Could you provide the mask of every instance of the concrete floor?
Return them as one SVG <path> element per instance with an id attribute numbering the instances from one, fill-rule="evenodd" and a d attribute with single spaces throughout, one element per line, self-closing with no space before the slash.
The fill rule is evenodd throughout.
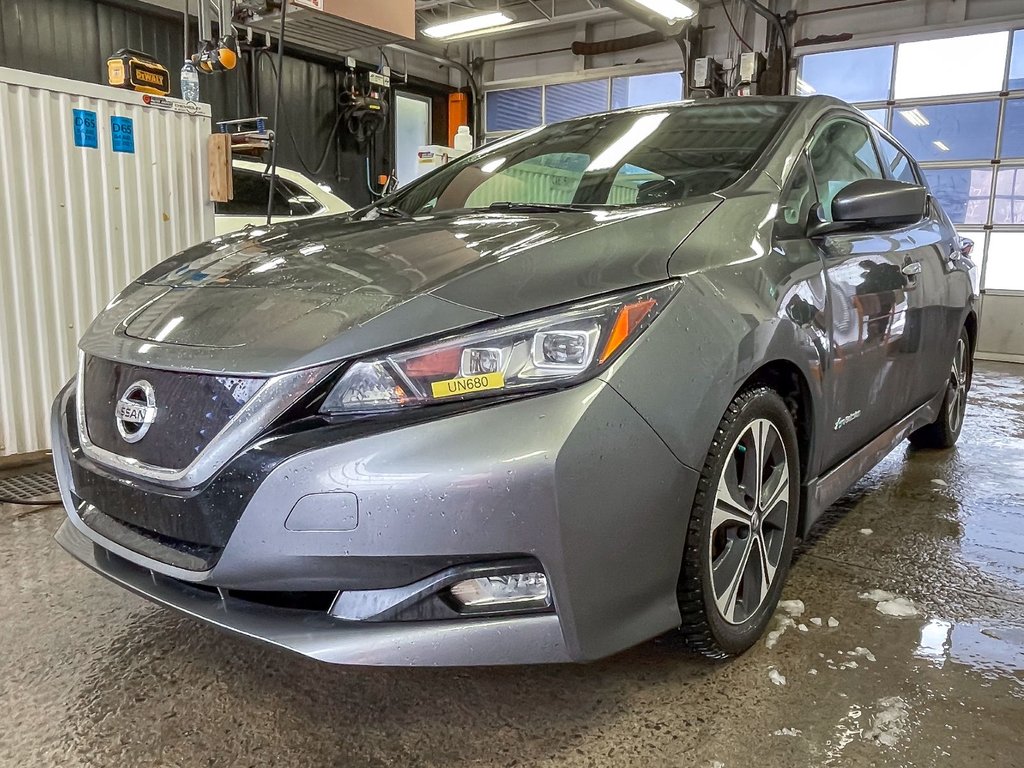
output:
<path id="1" fill-rule="evenodd" d="M 490 766 L 829 766 L 1020 766 L 1024 734 L 1024 367 L 979 365 L 964 434 L 956 451 L 923 454 L 902 447 L 853 489 L 800 549 L 784 597 L 804 601 L 806 633 L 791 626 L 771 650 L 763 642 L 743 657 L 723 664 L 705 662 L 665 642 L 653 642 L 597 664 L 582 666 L 448 670 L 331 668 L 229 636 L 151 606 L 74 564 L 50 539 L 63 514 L 55 508 L 15 517 L 15 509 L 0 507 L 0 766 Z M 914 618 L 890 618 L 858 594 L 880 588 L 911 599 L 923 614 Z M 769 680 L 773 667 L 787 679 L 780 687 Z"/>

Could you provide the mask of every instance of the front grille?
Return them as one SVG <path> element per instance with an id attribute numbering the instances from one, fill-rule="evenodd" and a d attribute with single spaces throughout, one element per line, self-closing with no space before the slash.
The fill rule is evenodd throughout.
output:
<path id="1" fill-rule="evenodd" d="M 187 468 L 209 443 L 241 409 L 266 380 L 262 379 L 158 370 L 114 362 L 90 356 L 85 361 L 83 381 L 85 428 L 90 441 L 100 448 L 151 465 L 176 470 Z M 136 442 L 127 442 L 119 433 L 115 416 L 115 405 L 134 382 L 146 380 L 153 386 L 157 409 L 155 419 L 144 437 Z"/>

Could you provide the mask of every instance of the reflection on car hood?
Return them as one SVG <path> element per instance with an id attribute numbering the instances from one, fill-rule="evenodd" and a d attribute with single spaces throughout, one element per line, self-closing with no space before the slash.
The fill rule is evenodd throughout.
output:
<path id="1" fill-rule="evenodd" d="M 192 247 L 148 272 L 114 301 L 94 323 L 81 344 L 86 352 L 142 365 L 254 374 L 269 374 L 325 363 L 455 330 L 488 319 L 518 314 L 666 278 L 669 255 L 720 202 L 709 196 L 682 206 L 547 213 L 467 212 L 405 220 L 358 221 L 347 218 L 328 218 L 247 230 Z"/>

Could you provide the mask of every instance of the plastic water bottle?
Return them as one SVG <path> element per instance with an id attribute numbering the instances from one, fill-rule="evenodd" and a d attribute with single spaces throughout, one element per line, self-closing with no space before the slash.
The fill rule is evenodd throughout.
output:
<path id="1" fill-rule="evenodd" d="M 468 151 L 473 149 L 473 138 L 468 125 L 461 125 L 458 128 L 454 138 L 454 148 L 460 150 Z"/>
<path id="2" fill-rule="evenodd" d="M 190 60 L 186 60 L 181 70 L 181 87 L 182 97 L 185 101 L 196 103 L 199 101 L 199 77 L 198 70 Z"/>

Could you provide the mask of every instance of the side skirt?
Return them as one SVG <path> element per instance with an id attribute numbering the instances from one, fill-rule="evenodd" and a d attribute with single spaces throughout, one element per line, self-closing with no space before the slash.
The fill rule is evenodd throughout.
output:
<path id="1" fill-rule="evenodd" d="M 857 481 L 866 474 L 883 459 L 912 432 L 935 421 L 939 414 L 945 390 L 941 390 L 932 400 L 918 408 L 826 473 L 805 483 L 802 490 L 802 518 L 799 531 L 801 537 L 805 537 L 817 519 Z"/>

